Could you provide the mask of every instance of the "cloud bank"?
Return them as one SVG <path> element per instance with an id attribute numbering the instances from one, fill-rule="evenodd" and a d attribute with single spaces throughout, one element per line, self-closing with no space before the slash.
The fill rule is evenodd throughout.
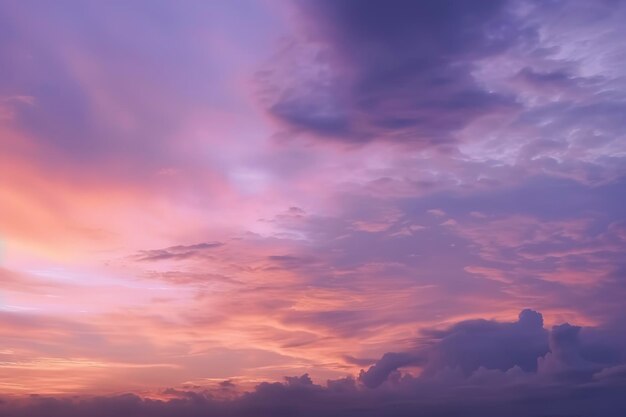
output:
<path id="1" fill-rule="evenodd" d="M 0 406 L 0 415 L 19 417 L 63 417 L 83 416 L 108 417 L 123 415 L 128 417 L 191 416 L 316 416 L 322 414 L 334 416 L 377 416 L 391 412 L 400 416 L 453 416 L 461 412 L 467 416 L 499 416 L 502 412 L 518 417 L 601 415 L 606 417 L 621 416 L 626 408 L 626 401 L 622 394 L 626 386 L 626 345 L 616 337 L 616 329 L 587 328 L 566 324 L 556 325 L 551 330 L 544 329 L 542 314 L 531 310 L 523 310 L 515 323 L 480 319 L 459 322 L 446 329 L 422 331 L 420 347 L 413 351 L 386 354 L 356 378 L 351 377 L 329 380 L 323 385 L 314 383 L 307 373 L 298 377 L 286 377 L 283 382 L 262 382 L 249 392 L 238 392 L 236 384 L 226 381 L 213 390 L 188 387 L 162 390 L 160 399 L 146 398 L 131 394 L 102 397 L 51 397 L 34 395 L 20 398 L 4 398 Z M 411 366 L 421 368 L 418 374 L 408 370 Z"/>

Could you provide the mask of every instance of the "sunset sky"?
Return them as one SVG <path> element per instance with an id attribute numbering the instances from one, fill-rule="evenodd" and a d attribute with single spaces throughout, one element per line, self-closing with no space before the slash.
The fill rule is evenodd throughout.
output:
<path id="1" fill-rule="evenodd" d="M 184 1 L 138 0 L 0 0 L 0 417 L 304 416 L 497 416 L 623 417 L 626 413 L 626 146 L 626 2 L 618 0 L 270 0 Z"/>

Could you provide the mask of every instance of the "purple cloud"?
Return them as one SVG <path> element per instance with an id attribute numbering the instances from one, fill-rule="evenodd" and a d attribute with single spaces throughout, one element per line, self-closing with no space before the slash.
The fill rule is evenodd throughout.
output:
<path id="1" fill-rule="evenodd" d="M 608 417 L 619 417 L 626 404 L 621 394 L 626 386 L 623 350 L 619 359 L 609 364 L 585 357 L 585 345 L 594 346 L 594 340 L 585 340 L 582 330 L 592 330 L 566 324 L 556 326 L 549 332 L 544 329 L 542 315 L 531 310 L 523 310 L 517 322 L 501 322 L 478 320 L 459 322 L 446 330 L 423 333 L 431 341 L 429 351 L 385 354 L 370 370 L 361 373 L 358 382 L 350 377 L 329 381 L 324 385 L 315 384 L 307 374 L 297 377 L 287 377 L 284 382 L 261 382 L 254 390 L 226 399 L 219 397 L 217 391 L 185 389 L 167 389 L 162 392 L 168 399 L 149 399 L 130 394 L 106 397 L 62 398 L 35 395 L 28 398 L 4 398 L 0 404 L 0 414 L 15 417 L 69 417 L 87 415 L 101 417 L 124 415 L 130 417 L 191 416 L 313 416 L 321 414 L 336 416 L 375 416 L 390 410 L 401 416 L 453 416 L 462 410 L 465 416 L 497 417 L 506 408 L 508 416 L 521 417 L 552 415 L 600 415 Z M 415 376 L 398 371 L 407 366 L 417 365 L 426 369 L 434 363 L 432 370 Z M 219 385 L 218 390 L 238 388 L 231 381 Z M 527 366 L 527 360 L 532 357 L 540 364 L 538 368 Z M 471 362 L 469 372 L 463 372 L 463 367 Z M 545 345 L 549 334 L 549 348 Z"/>
<path id="2" fill-rule="evenodd" d="M 309 29 L 309 37 L 323 46 L 310 66 L 330 69 L 311 73 L 324 79 L 313 79 L 304 73 L 290 85 L 288 79 L 272 79 L 270 75 L 262 74 L 269 84 L 279 83 L 273 99 L 267 99 L 270 113 L 295 128 L 344 141 L 361 142 L 377 139 L 385 139 L 425 144 L 449 143 L 452 133 L 477 118 L 488 114 L 511 111 L 516 108 L 513 98 L 487 91 L 475 81 L 471 74 L 474 61 L 497 54 L 530 35 L 515 20 L 506 2 L 497 0 L 471 5 L 460 1 L 378 2 L 338 1 L 300 2 L 305 27 Z"/>

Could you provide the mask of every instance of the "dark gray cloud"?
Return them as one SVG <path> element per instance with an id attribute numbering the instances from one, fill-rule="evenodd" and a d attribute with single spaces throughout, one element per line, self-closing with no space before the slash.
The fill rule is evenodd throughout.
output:
<path id="1" fill-rule="evenodd" d="M 624 174 L 623 148 L 625 127 L 623 117 L 625 102 L 624 54 L 620 46 L 624 33 L 620 23 L 626 14 L 623 2 L 600 1 L 596 2 L 568 1 L 539 2 L 530 0 L 486 1 L 476 5 L 461 1 L 376 1 L 298 1 L 303 40 L 284 50 L 259 77 L 264 88 L 261 97 L 268 112 L 288 127 L 292 137 L 302 132 L 348 144 L 379 140 L 410 144 L 417 150 L 433 146 L 456 159 L 480 161 L 473 167 L 468 163 L 464 168 L 477 170 L 482 181 L 468 182 L 469 187 L 505 180 L 499 176 L 491 177 L 488 172 L 514 166 L 519 177 L 539 173 L 591 183 L 607 182 Z M 412 186 L 427 187 L 430 183 L 422 173 Z M 442 184 L 442 174 L 435 183 Z M 379 187 L 387 190 L 394 184 Z"/>
<path id="2" fill-rule="evenodd" d="M 525 310 L 520 313 L 518 322 L 508 323 L 502 323 L 486 320 L 473 320 L 460 323 L 445 331 L 430 333 L 439 339 L 431 352 L 431 357 L 424 371 L 433 373 L 447 367 L 452 368 L 459 368 L 466 374 L 470 374 L 480 368 L 495 369 L 505 371 L 516 366 L 527 372 L 537 371 L 537 358 L 545 355 L 548 351 L 548 333 L 543 327 L 543 319 L 540 313 L 530 310 Z"/>
<path id="3" fill-rule="evenodd" d="M 451 140 L 450 133 L 463 127 L 476 118 L 486 114 L 507 111 L 515 107 L 514 100 L 505 95 L 495 94 L 480 86 L 472 76 L 473 62 L 501 52 L 532 33 L 520 27 L 512 16 L 506 2 L 499 0 L 482 1 L 477 4 L 454 0 L 410 1 L 403 0 L 362 2 L 353 0 L 335 1 L 299 1 L 310 39 L 321 46 L 319 53 L 314 53 L 308 69 L 320 67 L 320 71 L 292 71 L 292 80 L 279 75 L 280 69 L 262 73 L 262 81 L 275 87 L 264 94 L 271 114 L 298 130 L 309 131 L 341 140 L 358 142 L 376 139 L 390 139 L 423 143 L 439 143 Z"/>
<path id="4" fill-rule="evenodd" d="M 382 358 L 378 361 L 366 371 L 360 371 L 359 379 L 366 387 L 371 388 L 377 387 L 387 380 L 390 374 L 398 369 L 398 368 L 411 365 L 422 365 L 426 360 L 424 356 L 417 353 L 402 352 L 400 353 L 390 352 L 384 354 Z"/>
<path id="5" fill-rule="evenodd" d="M 410 365 L 419 365 L 423 367 L 425 375 L 433 375 L 447 368 L 460 370 L 468 376 L 480 368 L 506 371 L 516 366 L 526 372 L 533 372 L 537 370 L 537 359 L 547 354 L 549 350 L 548 341 L 548 333 L 543 327 L 542 315 L 532 310 L 525 310 L 520 313 L 518 322 L 504 323 L 486 320 L 473 320 L 461 322 L 446 330 L 425 332 L 430 345 L 415 352 L 387 353 L 374 365 L 366 371 L 362 371 L 359 379 L 367 387 L 374 388 L 385 382 L 392 373 L 402 367 Z"/>
<path id="6" fill-rule="evenodd" d="M 542 315 L 535 311 L 527 309 L 521 312 L 517 322 L 502 322 L 480 319 L 460 322 L 444 330 L 424 331 L 419 349 L 411 352 L 387 353 L 366 371 L 362 371 L 359 379 L 367 388 L 375 388 L 385 383 L 397 384 L 399 370 L 410 365 L 419 365 L 423 371 L 416 380 L 421 382 L 438 379 L 450 373 L 462 379 L 482 378 L 481 375 L 495 375 L 500 373 L 531 380 L 538 384 L 553 380 L 570 383 L 587 383 L 599 378 L 597 374 L 605 368 L 618 367 L 626 360 L 626 348 L 618 333 L 621 327 L 585 328 L 567 323 L 555 326 L 549 331 L 544 328 Z"/>

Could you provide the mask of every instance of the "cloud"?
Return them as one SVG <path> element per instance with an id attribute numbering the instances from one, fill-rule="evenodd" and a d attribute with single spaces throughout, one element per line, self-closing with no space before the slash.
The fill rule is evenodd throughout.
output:
<path id="1" fill-rule="evenodd" d="M 530 310 L 523 310 L 516 322 L 498 322 L 480 319 L 459 322 L 445 330 L 427 332 L 423 336 L 431 340 L 430 351 L 386 354 L 357 380 L 351 377 L 329 380 L 324 384 L 315 383 L 307 374 L 285 378 L 283 382 L 262 382 L 253 389 L 240 394 L 239 386 L 231 381 L 222 382 L 212 389 L 190 386 L 162 390 L 160 399 L 143 398 L 133 394 L 111 396 L 58 398 L 50 396 L 6 397 L 0 403 L 0 415 L 15 417 L 77 417 L 81 416 L 108 417 L 123 415 L 129 417 L 159 417 L 173 415 L 184 417 L 313 416 L 323 415 L 348 417 L 355 416 L 377 416 L 390 411 L 399 416 L 452 416 L 462 414 L 469 417 L 499 417 L 505 409 L 508 416 L 518 417 L 598 415 L 605 417 L 619 417 L 626 404 L 623 394 L 626 383 L 623 355 L 617 362 L 601 364 L 582 358 L 585 344 L 594 345 L 593 338 L 585 341 L 584 330 L 594 330 L 567 324 L 555 326 L 549 333 L 549 352 L 543 353 L 533 348 L 541 335 L 541 344 L 548 338 L 541 314 Z M 429 366 L 433 352 L 445 352 L 446 363 L 437 362 L 437 373 L 422 372 L 418 377 L 400 370 L 409 365 Z M 540 367 L 524 370 L 526 358 L 522 351 L 537 356 Z M 454 366 L 465 364 L 470 356 L 477 359 L 469 374 Z M 558 370 L 547 367 L 548 363 L 559 364 Z M 486 355 L 496 355 L 494 360 Z M 393 373 L 393 380 L 386 378 Z"/>
<path id="2" fill-rule="evenodd" d="M 504 323 L 486 320 L 473 320 L 461 322 L 446 330 L 425 332 L 428 338 L 427 345 L 432 345 L 414 352 L 387 353 L 374 365 L 360 375 L 359 379 L 367 387 L 374 388 L 384 383 L 392 372 L 409 365 L 422 365 L 424 375 L 432 375 L 447 368 L 458 369 L 468 376 L 480 368 L 506 371 L 516 366 L 527 372 L 537 371 L 537 359 L 548 353 L 548 333 L 543 327 L 542 315 L 532 310 L 524 310 L 520 313 L 518 322 Z"/>
<path id="3" fill-rule="evenodd" d="M 425 144 L 441 144 L 452 140 L 451 133 L 462 128 L 476 118 L 492 113 L 507 112 L 516 107 L 514 101 L 509 97 L 488 91 L 478 84 L 472 76 L 473 62 L 507 49 L 525 35 L 517 25 L 505 1 L 489 0 L 474 4 L 454 0 L 417 2 L 400 0 L 390 2 L 376 1 L 365 4 L 358 1 L 299 1 L 309 37 L 319 49 L 308 54 L 306 65 L 307 71 L 289 68 L 295 75 L 284 77 L 281 68 L 263 73 L 263 83 L 273 86 L 264 98 L 270 113 L 294 128 L 343 141 L 358 142 L 382 139 Z M 292 59 L 301 65 L 302 59 Z"/>
<path id="4" fill-rule="evenodd" d="M 371 388 L 377 387 L 387 380 L 387 379 L 392 372 L 397 370 L 398 368 L 410 365 L 421 365 L 426 361 L 420 354 L 406 353 L 397 353 L 391 352 L 389 353 L 385 353 L 382 358 L 378 361 L 366 371 L 360 371 L 359 379 L 366 387 Z"/>
<path id="5" fill-rule="evenodd" d="M 555 379 L 560 381 L 589 383 L 598 372 L 606 368 L 619 367 L 626 358 L 623 341 L 615 334 L 617 328 L 586 329 L 585 337 L 581 337 L 581 331 L 585 328 L 566 323 L 555 326 L 549 331 L 544 328 L 542 315 L 535 311 L 527 309 L 521 312 L 517 322 L 502 322 L 480 319 L 460 322 L 444 330 L 423 330 L 419 348 L 411 352 L 387 353 L 366 371 L 361 371 L 359 379 L 367 388 L 375 388 L 387 382 L 393 382 L 391 377 L 404 367 L 418 364 L 422 373 L 414 380 L 423 381 L 436 380 L 459 372 L 457 378 L 478 378 L 482 375 L 497 375 L 496 371 L 504 374 L 531 377 L 538 383 Z"/>
<path id="6" fill-rule="evenodd" d="M 494 390 L 504 399 L 578 397 L 605 383 L 607 396 L 622 376 L 624 320 L 624 141 L 623 2 L 431 1 L 352 2 L 302 1 L 295 23 L 305 41 L 294 41 L 262 77 L 264 104 L 285 134 L 328 138 L 317 143 L 267 140 L 271 133 L 239 97 L 249 67 L 243 64 L 267 53 L 263 29 L 281 32 L 248 5 L 245 21 L 237 3 L 215 9 L 198 2 L 180 8 L 146 2 L 134 6 L 7 3 L 0 12 L 2 56 L 8 64 L 0 104 L 0 178 L 11 178 L 0 190 L 0 220 L 8 264 L 20 274 L 1 273 L 5 350 L 5 362 L 22 362 L 0 382 L 9 390 L 60 391 L 146 388 L 211 376 L 241 376 L 271 384 L 231 406 L 263 402 L 271 410 L 273 391 L 295 410 L 304 396 L 350 411 L 410 403 L 429 415 L 446 413 L 426 404 L 453 394 L 465 401 L 464 388 L 495 405 Z M 195 402 L 215 405 L 215 398 L 197 393 L 169 404 L 124 398 L 118 401 L 140 413 L 150 407 L 191 413 Z M 515 314 L 527 304 L 545 313 L 546 328 L 529 311 L 516 321 Z M 269 379 L 310 372 L 309 379 L 274 384 Z M 165 362 L 174 368 L 147 371 L 139 365 Z M 349 374 L 355 376 L 318 386 L 317 381 Z M 53 275 L 55 283 L 30 276 L 30 272 Z M 516 398 L 515 384 L 536 384 L 532 392 L 520 388 Z M 549 326 L 566 321 L 581 325 L 553 329 Z M 57 372 L 51 376 L 43 365 L 48 359 Z M 239 346 L 255 346 L 254 352 L 243 352 Z"/>
<path id="7" fill-rule="evenodd" d="M 179 245 L 168 247 L 163 249 L 147 250 L 140 251 L 134 258 L 138 261 L 151 261 L 174 260 L 181 260 L 202 255 L 205 251 L 223 246 L 224 244 L 220 242 L 208 242 L 191 245 Z"/>
<path id="8" fill-rule="evenodd" d="M 431 333 L 438 339 L 430 354 L 430 359 L 425 368 L 425 372 L 433 373 L 447 367 L 461 369 L 465 374 L 470 374 L 480 368 L 495 369 L 505 371 L 516 366 L 527 372 L 535 371 L 537 366 L 537 358 L 545 355 L 548 351 L 548 339 L 547 332 L 543 327 L 543 319 L 540 313 L 530 310 L 524 310 L 520 313 L 518 322 L 502 323 L 486 320 L 473 320 L 459 323 L 444 331 Z"/>
<path id="9" fill-rule="evenodd" d="M 614 342 L 610 344 L 594 341 L 585 343 L 581 337 L 582 327 L 565 323 L 554 327 L 550 334 L 550 352 L 544 357 L 539 360 L 539 371 L 543 373 L 552 374 L 559 378 L 587 381 L 600 371 L 608 366 L 617 365 L 625 352 L 620 352 L 619 344 Z"/>

